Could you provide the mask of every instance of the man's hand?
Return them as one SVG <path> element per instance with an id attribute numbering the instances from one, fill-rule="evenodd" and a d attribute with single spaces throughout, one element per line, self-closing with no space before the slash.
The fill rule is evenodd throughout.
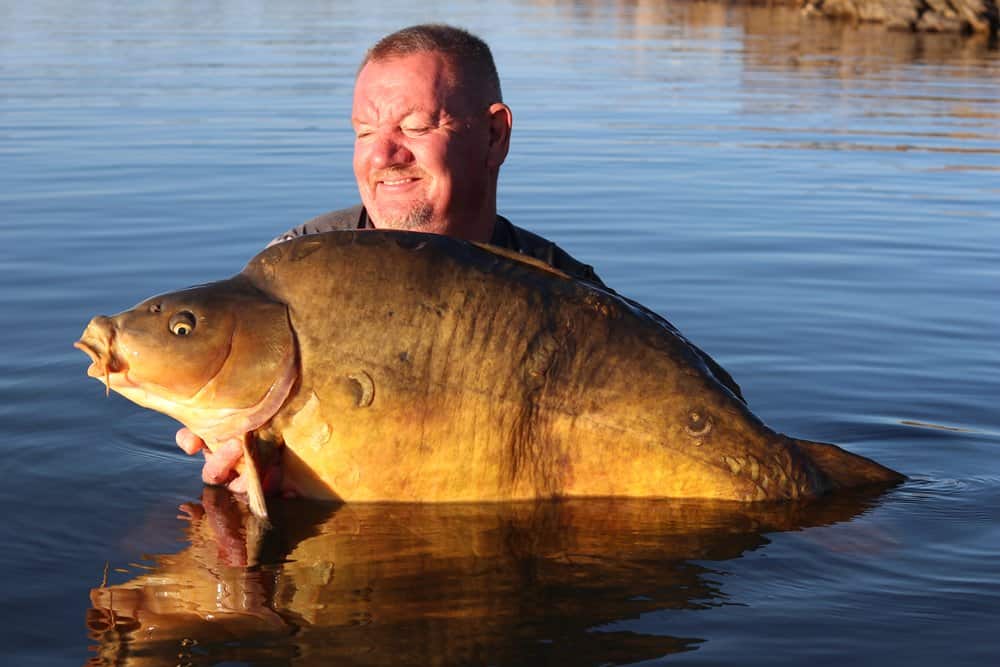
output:
<path id="1" fill-rule="evenodd" d="M 175 439 L 177 444 L 184 452 L 190 456 L 205 448 L 205 442 L 186 427 L 183 427 L 177 431 Z"/>
<path id="2" fill-rule="evenodd" d="M 243 455 L 241 441 L 235 439 L 216 444 L 214 451 L 210 451 L 203 440 L 184 426 L 176 432 L 175 442 L 186 454 L 193 455 L 200 451 L 204 453 L 205 461 L 202 472 L 203 483 L 215 486 L 225 486 L 231 491 L 238 493 L 246 493 L 246 478 L 237 474 L 235 467 Z M 283 478 L 281 472 L 280 459 L 277 459 L 260 472 L 263 488 L 267 494 L 281 493 L 286 498 L 297 497 L 297 492 L 293 489 L 282 488 Z"/>
<path id="3" fill-rule="evenodd" d="M 206 458 L 202 473 L 203 482 L 212 485 L 226 485 L 236 477 L 234 466 L 242 455 L 242 447 L 238 440 L 227 441 L 216 447 L 215 451 L 210 451 L 201 438 L 185 427 L 178 431 L 175 438 L 178 446 L 190 456 L 201 450 Z"/>

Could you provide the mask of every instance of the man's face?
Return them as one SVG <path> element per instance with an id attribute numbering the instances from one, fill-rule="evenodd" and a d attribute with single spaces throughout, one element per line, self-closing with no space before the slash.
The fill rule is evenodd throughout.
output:
<path id="1" fill-rule="evenodd" d="M 491 165 L 490 114 L 486 108 L 473 108 L 474 93 L 458 90 L 447 63 L 439 54 L 427 52 L 367 63 L 356 80 L 351 120 L 355 131 L 354 170 L 363 203 L 376 227 L 417 230 L 467 237 L 482 236 L 480 221 L 495 216 L 495 165 Z"/>

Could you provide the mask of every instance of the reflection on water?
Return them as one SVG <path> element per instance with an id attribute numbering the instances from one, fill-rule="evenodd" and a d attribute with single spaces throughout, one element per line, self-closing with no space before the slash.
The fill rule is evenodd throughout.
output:
<path id="1" fill-rule="evenodd" d="M 799 0 L 670 0 L 620 0 L 610 3 L 600 0 L 568 0 L 560 2 L 526 4 L 549 5 L 565 22 L 558 29 L 565 32 L 584 31 L 598 21 L 607 24 L 614 39 L 627 41 L 631 49 L 661 49 L 663 36 L 691 39 L 735 38 L 747 45 L 741 53 L 750 63 L 795 66 L 814 64 L 795 60 L 797 55 L 809 59 L 826 55 L 818 64 L 832 67 L 844 77 L 857 76 L 888 63 L 903 63 L 919 61 L 964 63 L 969 66 L 980 65 L 985 57 L 997 48 L 986 34 L 920 33 L 886 29 L 878 24 L 832 21 L 805 14 L 798 9 Z M 674 28 L 668 36 L 658 30 L 666 25 Z M 719 44 L 715 47 L 721 52 L 733 45 Z M 707 45 L 691 41 L 689 49 Z"/>
<path id="2" fill-rule="evenodd" d="M 242 504 L 225 491 L 206 489 L 201 504 L 187 504 L 186 548 L 179 553 L 154 557 L 152 567 L 126 582 L 93 589 L 87 623 L 96 653 L 91 665 L 154 665 L 181 655 L 189 664 L 214 664 L 220 661 L 294 660 L 297 664 L 514 665 L 551 659 L 551 664 L 595 665 L 638 661 L 692 649 L 703 638 L 600 630 L 600 626 L 662 609 L 699 609 L 741 602 L 727 597 L 709 576 L 712 561 L 732 560 L 768 544 L 767 533 L 844 522 L 874 506 L 875 494 L 842 496 L 817 502 L 746 505 L 714 502 L 589 499 L 550 503 L 427 505 L 383 504 L 336 506 L 290 501 L 274 504 L 275 528 L 263 534 Z"/>

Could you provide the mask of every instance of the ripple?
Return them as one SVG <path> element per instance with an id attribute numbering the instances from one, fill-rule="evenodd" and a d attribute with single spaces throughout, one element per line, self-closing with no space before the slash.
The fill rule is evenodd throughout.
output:
<path id="1" fill-rule="evenodd" d="M 920 476 L 910 479 L 892 493 L 891 505 L 905 509 L 906 513 L 923 520 L 944 518 L 953 523 L 950 529 L 959 530 L 985 522 L 993 522 L 1000 518 L 997 502 L 1000 497 L 1000 475 L 985 475 L 965 478 Z"/>
<path id="2" fill-rule="evenodd" d="M 915 427 L 956 432 L 971 433 L 977 433 L 977 430 L 962 427 L 950 426 L 910 420 L 901 420 L 899 423 L 906 426 L 911 426 Z"/>
<path id="3" fill-rule="evenodd" d="M 175 433 L 181 425 L 159 415 L 142 411 L 115 421 L 111 429 L 109 446 L 122 455 L 122 464 L 131 469 L 153 470 L 167 466 L 177 467 L 179 463 L 183 463 L 196 460 L 200 462 L 200 456 L 196 459 L 190 458 L 177 447 L 175 441 Z"/>
<path id="4" fill-rule="evenodd" d="M 945 496 L 957 493 L 974 493 L 1000 490 L 1000 475 L 980 475 L 963 478 L 922 476 L 918 475 L 910 479 L 903 485 L 904 489 L 911 487 L 922 492 L 929 492 Z"/>

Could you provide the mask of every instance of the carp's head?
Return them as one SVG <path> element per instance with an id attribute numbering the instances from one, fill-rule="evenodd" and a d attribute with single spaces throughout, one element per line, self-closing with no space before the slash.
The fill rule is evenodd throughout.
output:
<path id="1" fill-rule="evenodd" d="M 288 396 L 297 377 L 296 346 L 285 305 L 272 300 L 240 276 L 230 279 L 151 298 L 113 317 L 95 316 L 74 346 L 88 354 L 92 361 L 87 373 L 135 403 L 164 413 L 178 420 L 208 442 L 234 437 L 263 426 L 277 411 Z"/>

